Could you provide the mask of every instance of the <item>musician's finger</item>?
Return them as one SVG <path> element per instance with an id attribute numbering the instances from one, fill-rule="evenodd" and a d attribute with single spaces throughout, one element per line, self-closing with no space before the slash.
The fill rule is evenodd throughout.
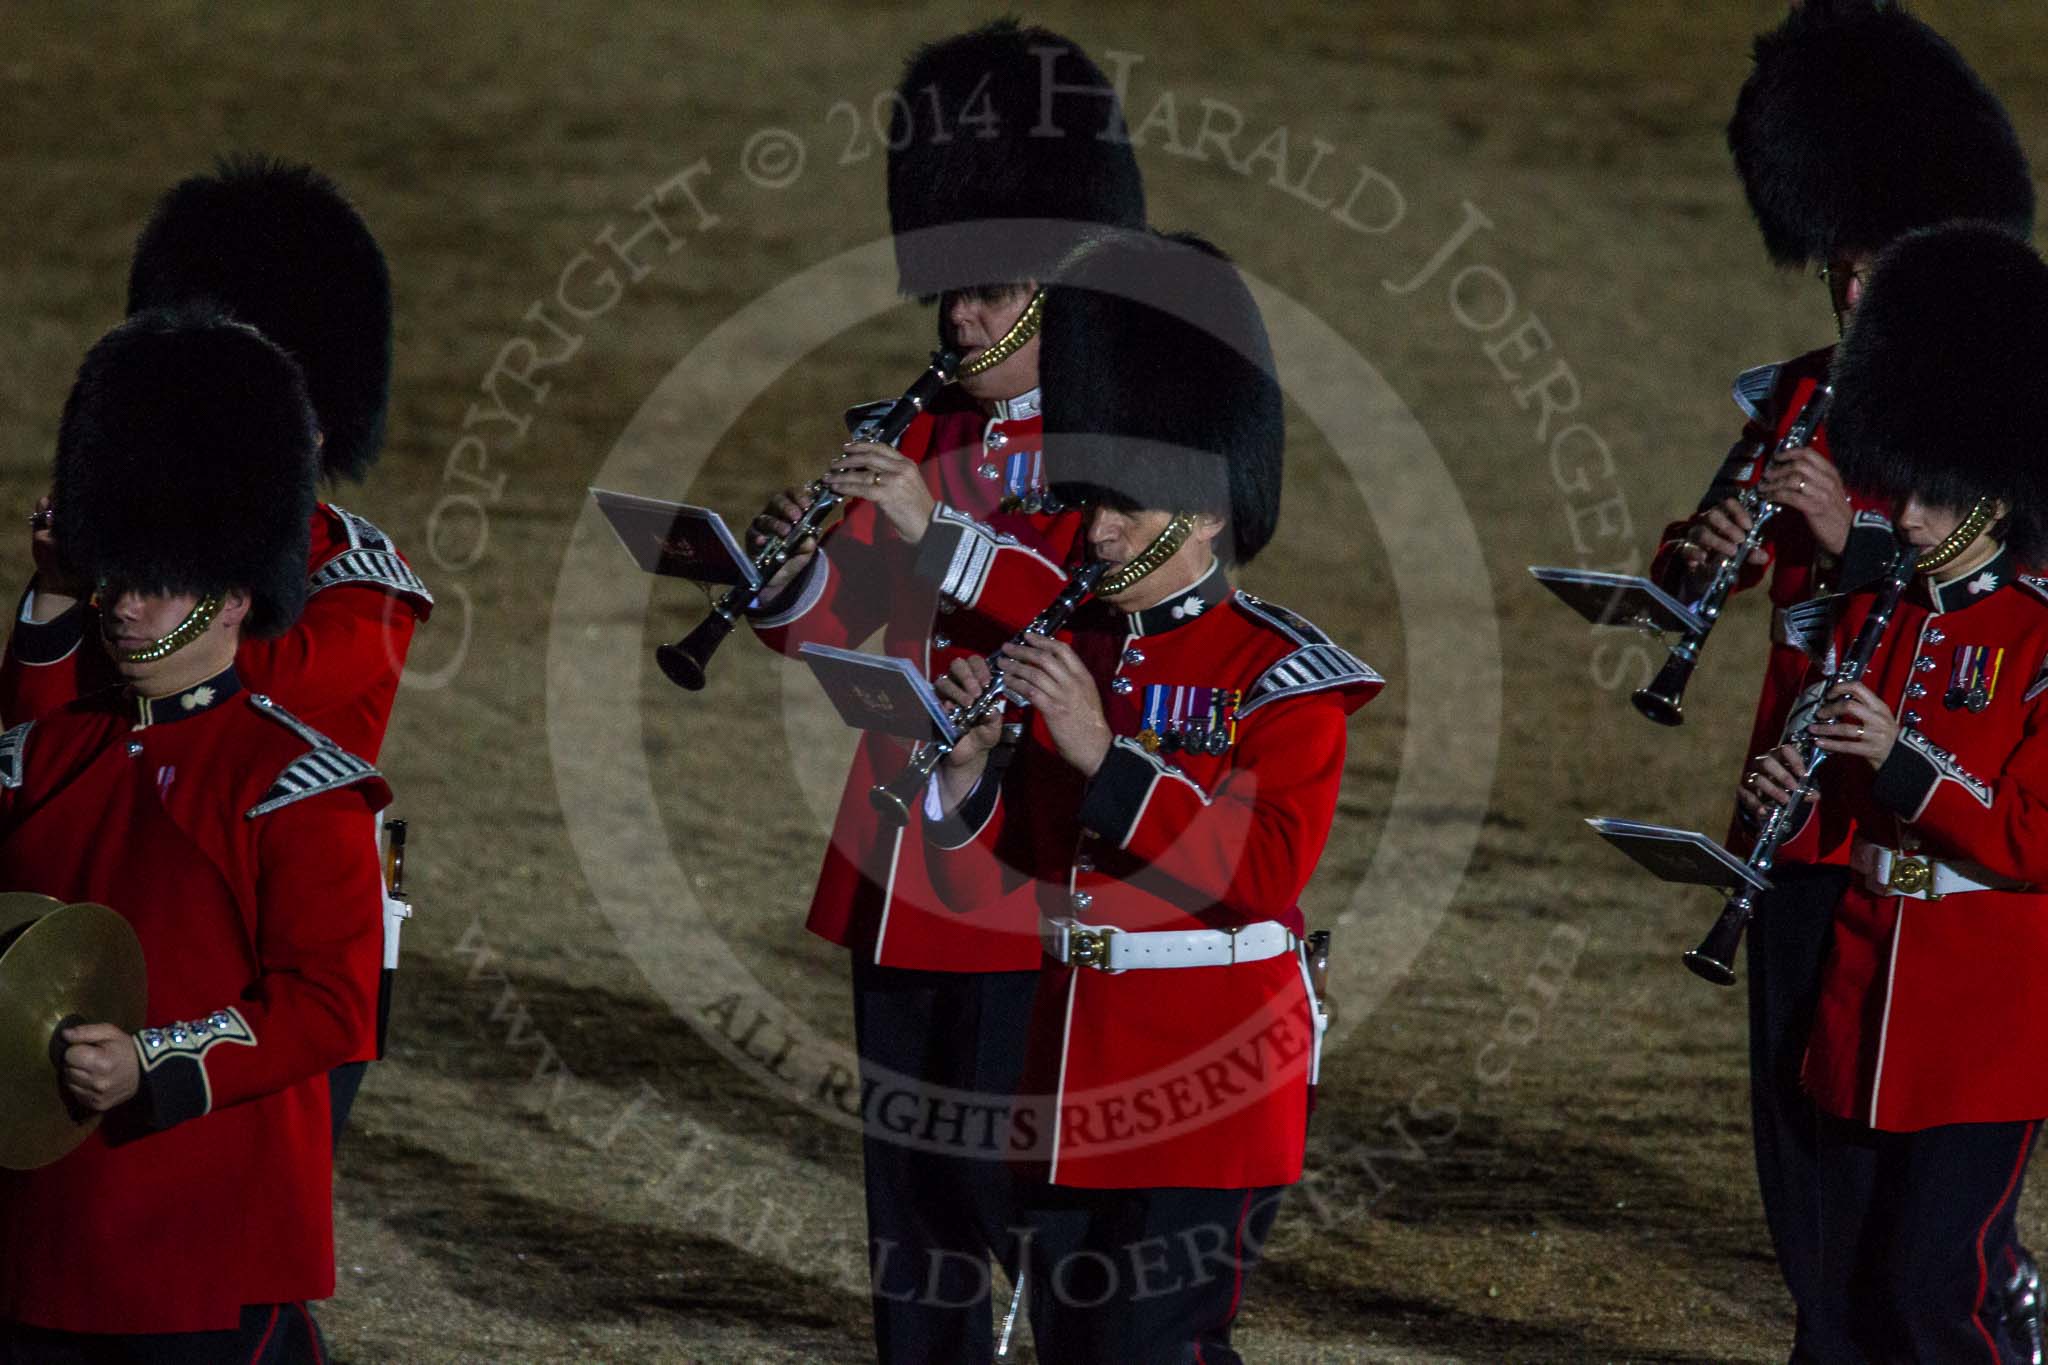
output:
<path id="1" fill-rule="evenodd" d="M 1889 708 L 1868 685 L 1860 682 L 1848 682 L 1840 685 L 1831 690 L 1830 695 L 1832 699 L 1851 699 L 1864 706 L 1889 714 Z"/>
<path id="2" fill-rule="evenodd" d="M 1758 770 L 1777 780 L 1795 782 L 1806 775 L 1806 766 L 1797 749 L 1792 746 L 1782 746 L 1761 756 L 1756 764 Z"/>

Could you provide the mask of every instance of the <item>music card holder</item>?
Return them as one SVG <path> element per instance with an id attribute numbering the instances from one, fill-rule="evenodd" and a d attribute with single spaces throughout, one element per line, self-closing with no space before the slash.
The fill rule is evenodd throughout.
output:
<path id="1" fill-rule="evenodd" d="M 648 573 L 715 585 L 759 588 L 762 581 L 750 557 L 745 554 L 720 515 L 711 509 L 594 488 L 590 492 L 628 554 Z"/>
<path id="2" fill-rule="evenodd" d="M 1626 820 L 1595 818 L 1586 821 L 1595 831 L 1657 877 L 1668 882 L 1707 886 L 1731 893 L 1745 887 L 1761 892 L 1771 889 L 1772 882 L 1703 833 Z"/>
<path id="3" fill-rule="evenodd" d="M 1694 611 L 1645 577 L 1563 567 L 1530 567 L 1531 575 L 1593 625 L 1685 634 L 1703 631 L 1706 624 Z"/>
<path id="4" fill-rule="evenodd" d="M 943 739 L 950 744 L 959 739 L 946 710 L 927 680 L 908 660 L 805 642 L 798 655 L 809 666 L 847 725 L 919 742 Z"/>

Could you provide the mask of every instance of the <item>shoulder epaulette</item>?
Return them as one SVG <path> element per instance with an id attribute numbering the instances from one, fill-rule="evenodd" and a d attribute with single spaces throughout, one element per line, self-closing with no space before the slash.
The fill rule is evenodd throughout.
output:
<path id="1" fill-rule="evenodd" d="M 2048 578 L 2038 575 L 2021 573 L 2015 577 L 2021 587 L 2043 602 L 2048 604 Z"/>
<path id="2" fill-rule="evenodd" d="M 335 514 L 348 538 L 349 546 L 328 560 L 308 577 L 308 596 L 335 586 L 367 585 L 381 587 L 431 606 L 434 600 L 429 589 L 399 553 L 391 539 L 370 521 L 329 503 L 328 509 Z"/>
<path id="3" fill-rule="evenodd" d="M 1770 420 L 1765 414 L 1764 405 L 1776 387 L 1784 361 L 1754 367 L 1742 371 L 1734 381 L 1731 395 L 1736 405 L 1752 420 L 1762 423 Z"/>
<path id="4" fill-rule="evenodd" d="M 1237 713 L 1243 717 L 1264 704 L 1283 698 L 1356 685 L 1381 685 L 1385 681 L 1375 670 L 1335 643 L 1322 630 L 1295 613 L 1239 591 L 1232 599 L 1235 605 L 1288 638 L 1297 647 L 1266 668 L 1246 693 Z"/>
<path id="5" fill-rule="evenodd" d="M 1239 591 L 1233 594 L 1231 601 L 1250 616 L 1282 634 L 1297 645 L 1328 645 L 1334 643 L 1325 632 L 1294 612 L 1245 592 Z"/>
<path id="6" fill-rule="evenodd" d="M 8 729 L 0 735 L 0 788 L 13 789 L 22 786 L 25 770 L 25 744 L 35 721 L 27 721 Z"/>
<path id="7" fill-rule="evenodd" d="M 292 760 L 273 781 L 257 803 L 245 812 L 245 819 L 253 819 L 309 797 L 369 780 L 381 780 L 382 774 L 369 762 L 340 748 L 331 739 L 296 718 L 266 694 L 250 694 L 248 703 L 264 716 L 288 729 L 312 747 L 309 751 Z"/>

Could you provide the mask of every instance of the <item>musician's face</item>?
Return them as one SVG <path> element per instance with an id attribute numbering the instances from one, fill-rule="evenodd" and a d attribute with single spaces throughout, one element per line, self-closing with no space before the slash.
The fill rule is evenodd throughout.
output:
<path id="1" fill-rule="evenodd" d="M 1896 513 L 1895 524 L 1899 533 L 1918 553 L 1924 553 L 1947 539 L 1968 516 L 1971 510 L 1930 505 L 1915 495 L 1907 497 Z M 1962 573 L 1988 560 L 1996 551 L 1998 544 L 1991 528 L 2003 519 L 2008 509 L 2003 501 L 1993 503 L 1991 519 L 1982 533 L 1959 555 L 1937 571 L 1943 579 Z"/>
<path id="2" fill-rule="evenodd" d="M 1844 325 L 1862 299 L 1874 256 L 1870 251 L 1847 252 L 1829 262 L 1822 272 L 1838 322 Z"/>
<path id="3" fill-rule="evenodd" d="M 146 593 L 122 589 L 106 589 L 99 596 L 100 635 L 121 677 L 139 692 L 153 696 L 178 691 L 225 669 L 232 660 L 249 603 L 247 592 L 230 592 L 209 628 L 191 642 L 161 658 L 140 663 L 127 661 L 124 656 L 152 645 L 175 630 L 199 604 L 199 597 L 189 593 Z"/>
<path id="4" fill-rule="evenodd" d="M 1192 532 L 1173 557 L 1111 600 L 1121 611 L 1136 612 L 1163 602 L 1192 585 L 1207 572 L 1214 558 L 1214 540 L 1225 524 L 1220 517 L 1204 514 L 1198 515 Z M 1170 511 L 1147 509 L 1125 512 L 1099 504 L 1089 510 L 1088 539 L 1093 556 L 1109 564 L 1112 572 L 1146 550 L 1173 519 Z"/>
<path id="5" fill-rule="evenodd" d="M 960 350 L 962 362 L 972 361 L 979 353 L 1004 336 L 1024 312 L 1037 288 L 1032 282 L 944 293 L 939 304 L 942 338 Z M 1039 339 L 1035 336 L 1005 361 L 980 374 L 960 377 L 960 387 L 972 397 L 983 402 L 1016 397 L 1038 386 Z"/>

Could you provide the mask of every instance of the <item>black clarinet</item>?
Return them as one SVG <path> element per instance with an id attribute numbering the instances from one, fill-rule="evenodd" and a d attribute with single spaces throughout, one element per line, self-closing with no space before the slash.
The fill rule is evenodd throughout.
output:
<path id="1" fill-rule="evenodd" d="M 1917 568 L 1913 550 L 1902 546 L 1849 652 L 1829 674 L 1820 696 L 1824 699 L 1842 684 L 1861 681 Z M 1728 897 L 1722 912 L 1698 947 L 1684 954 L 1685 965 L 1697 975 L 1717 985 L 1731 986 L 1737 978 L 1732 963 L 1756 904 L 1758 891 L 1746 884 Z M 1799 817 L 1815 789 L 1816 777 L 1827 756 L 1808 728 L 1798 750 L 1805 772 L 1788 801 L 1766 815 L 1746 864 L 1758 874 L 1770 873 L 1781 842 L 1799 827 Z"/>
<path id="2" fill-rule="evenodd" d="M 703 690 L 709 658 L 733 629 L 758 590 L 742 584 L 729 589 L 714 603 L 712 614 L 678 641 L 658 647 L 655 657 L 666 676 L 677 685 L 689 691 Z M 929 367 L 885 412 L 853 429 L 849 440 L 893 445 L 912 421 L 954 379 L 959 369 L 959 353 L 950 346 L 933 353 Z M 754 567 L 763 583 L 781 569 L 807 539 L 814 537 L 843 499 L 819 478 L 805 488 L 812 501 L 789 531 L 769 538 L 752 559 Z"/>
<path id="3" fill-rule="evenodd" d="M 913 802 L 917 800 L 939 763 L 954 749 L 954 742 L 938 737 L 921 745 L 905 768 L 894 779 L 870 788 L 870 803 L 888 825 L 900 828 L 908 823 Z M 1079 566 L 1057 597 L 1008 643 L 1013 645 L 1028 635 L 1051 636 L 1061 629 L 1097 586 L 1109 566 L 1098 559 Z M 990 658 L 992 677 L 973 702 L 955 709 L 949 718 L 958 734 L 964 735 L 987 718 L 1004 699 L 1004 671 L 1000 650 Z"/>
<path id="4" fill-rule="evenodd" d="M 1682 698 L 1707 638 L 1712 631 L 1749 555 L 1761 546 L 1765 528 L 1781 508 L 1763 498 L 1756 485 L 1744 491 L 1740 499 L 1752 522 L 1738 551 L 1718 565 L 1715 574 L 1692 608 L 1702 622 L 1697 630 L 1688 631 L 1670 651 L 1665 664 L 1650 684 L 1632 693 L 1632 701 L 1641 714 L 1660 725 L 1676 726 L 1682 723 Z M 1817 388 L 1804 404 L 1785 435 L 1772 452 L 1772 457 L 1810 444 L 1832 402 L 1832 384 Z"/>

